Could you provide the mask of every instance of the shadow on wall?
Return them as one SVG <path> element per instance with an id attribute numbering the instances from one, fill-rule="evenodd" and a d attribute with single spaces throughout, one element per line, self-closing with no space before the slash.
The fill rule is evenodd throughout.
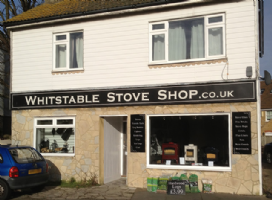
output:
<path id="1" fill-rule="evenodd" d="M 61 179 L 61 174 L 59 170 L 54 163 L 53 164 L 50 160 L 46 160 L 47 163 L 49 168 L 49 177 L 50 175 L 49 180 L 52 181 L 60 181 Z"/>

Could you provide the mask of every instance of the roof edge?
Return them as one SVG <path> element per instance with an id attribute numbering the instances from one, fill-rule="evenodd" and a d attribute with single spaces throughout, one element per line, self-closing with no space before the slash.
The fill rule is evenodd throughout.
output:
<path id="1" fill-rule="evenodd" d="M 204 3 L 210 2 L 214 2 L 214 0 L 188 0 L 190 1 L 183 0 L 181 3 L 180 0 L 161 0 L 157 2 L 138 4 L 140 5 L 134 5 L 121 7 L 117 7 L 113 8 L 100 10 L 85 12 L 75 13 L 64 15 L 55 16 L 37 19 L 28 20 L 24 21 L 12 22 L 4 22 L 2 25 L 8 29 L 13 29 L 17 28 L 33 26 L 38 25 L 51 24 L 59 22 L 72 21 L 70 20 L 84 19 L 97 17 L 102 16 L 114 15 L 127 13 L 131 13 L 150 10 L 154 10 L 160 8 L 170 8 L 170 7 L 186 5 Z"/>

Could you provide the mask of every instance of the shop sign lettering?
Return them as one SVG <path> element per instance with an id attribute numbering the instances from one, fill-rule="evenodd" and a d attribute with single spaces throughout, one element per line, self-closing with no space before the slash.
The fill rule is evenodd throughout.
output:
<path id="1" fill-rule="evenodd" d="M 251 154 L 251 116 L 250 112 L 233 112 L 232 115 L 233 138 L 233 154 Z"/>
<path id="2" fill-rule="evenodd" d="M 185 189 L 185 183 L 183 181 L 177 180 L 173 180 L 171 181 L 167 181 L 167 194 L 172 195 L 184 195 L 186 194 Z"/>
<path id="3" fill-rule="evenodd" d="M 131 132 L 131 152 L 145 152 L 145 115 L 131 115 L 131 126 L 130 124 L 131 129 L 130 134 Z"/>
<path id="4" fill-rule="evenodd" d="M 256 101 L 255 90 L 255 82 L 237 82 L 233 83 L 225 83 L 209 84 L 197 85 L 175 86 L 144 88 L 131 88 L 123 89 L 80 91 L 68 91 L 50 92 L 42 93 L 42 92 L 18 94 L 12 94 L 12 109 L 48 108 L 69 107 L 90 107 L 115 106 L 138 105 L 173 104 L 177 104 L 215 102 L 241 102 L 245 101 L 252 102 Z"/>

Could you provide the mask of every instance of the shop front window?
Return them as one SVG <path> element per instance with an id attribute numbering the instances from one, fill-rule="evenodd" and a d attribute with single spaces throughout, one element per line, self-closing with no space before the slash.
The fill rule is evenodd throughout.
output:
<path id="1" fill-rule="evenodd" d="M 209 114 L 205 115 L 151 115 L 147 118 L 149 123 L 148 134 L 148 156 L 147 160 L 149 168 L 177 168 L 212 169 L 219 170 L 230 169 L 230 141 L 229 124 L 230 118 L 229 114 Z"/>
<path id="2" fill-rule="evenodd" d="M 35 141 L 34 145 L 37 150 L 44 155 L 55 155 L 59 154 L 64 155 L 73 155 L 75 150 L 75 118 L 71 117 L 67 118 L 68 117 L 64 118 L 39 118 L 35 119 L 35 136 L 34 141 Z"/>

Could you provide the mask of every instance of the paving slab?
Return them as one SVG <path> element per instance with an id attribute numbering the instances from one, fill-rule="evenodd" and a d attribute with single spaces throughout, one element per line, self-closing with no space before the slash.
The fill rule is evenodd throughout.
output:
<path id="1" fill-rule="evenodd" d="M 14 193 L 11 199 L 14 200 L 66 200 L 72 199 L 75 200 L 81 199 L 79 200 L 246 200 L 269 200 L 264 196 L 248 196 L 227 194 L 217 193 L 208 194 L 200 193 L 193 194 L 189 193 L 185 195 L 168 195 L 165 193 L 158 193 L 148 192 L 146 189 L 132 188 L 125 185 L 126 183 L 125 179 L 121 179 L 105 185 L 101 186 L 96 186 L 88 188 L 79 188 L 81 189 L 73 188 L 47 187 L 40 192 L 34 192 L 30 190 L 21 191 Z"/>
<path id="2" fill-rule="evenodd" d="M 149 192 L 145 189 L 137 189 L 131 199 L 132 200 L 146 200 L 144 199 L 153 200 L 246 200 L 268 200 L 264 195 L 262 196 L 252 196 L 238 195 L 219 193 L 213 193 L 209 194 L 201 193 L 196 193 L 194 194 L 190 193 L 183 195 L 169 195 L 162 193 L 157 193 Z"/>

